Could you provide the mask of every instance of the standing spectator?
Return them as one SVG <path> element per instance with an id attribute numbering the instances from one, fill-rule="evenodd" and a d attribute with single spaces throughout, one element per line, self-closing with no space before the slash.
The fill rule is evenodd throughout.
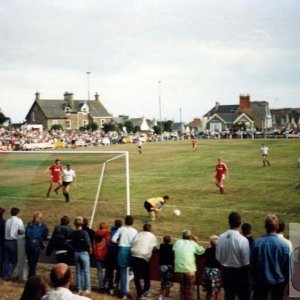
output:
<path id="1" fill-rule="evenodd" d="M 285 238 L 284 233 L 285 229 L 285 225 L 284 221 L 279 221 L 277 232 L 277 234 L 288 246 L 290 251 L 290 255 L 292 253 L 294 249 L 293 248 L 292 242 L 289 239 Z"/>
<path id="2" fill-rule="evenodd" d="M 108 249 L 107 247 L 110 239 L 110 231 L 109 231 L 107 223 L 103 222 L 100 222 L 99 227 L 99 228 L 95 233 L 93 244 L 93 257 L 95 258 L 97 269 L 97 277 L 100 289 L 104 289 L 104 278 L 103 269 L 105 266 L 104 264 Z"/>
<path id="3" fill-rule="evenodd" d="M 260 149 L 260 152 L 262 156 L 263 166 L 264 168 L 267 162 L 268 166 L 270 166 L 270 163 L 268 159 L 268 154 L 269 148 L 263 144 L 262 145 Z"/>
<path id="4" fill-rule="evenodd" d="M 164 297 L 169 297 L 170 293 L 170 289 L 173 285 L 172 279 L 173 281 L 174 265 L 174 254 L 172 240 L 170 235 L 165 235 L 163 239 L 163 243 L 161 245 L 160 243 L 159 254 L 159 264 L 160 268 L 161 286 L 159 300 L 163 300 Z"/>
<path id="5" fill-rule="evenodd" d="M 109 292 L 111 296 L 112 295 L 114 294 L 114 282 L 116 286 L 117 286 L 119 282 L 120 276 L 117 257 L 118 257 L 118 246 L 115 242 L 114 244 L 111 239 L 117 231 L 122 225 L 122 221 L 119 219 L 114 220 L 114 225 L 111 229 L 111 236 L 110 241 L 108 245 L 108 250 L 106 258 L 106 274 L 105 276 L 108 281 Z M 115 278 L 114 280 L 114 274 L 116 271 Z"/>
<path id="6" fill-rule="evenodd" d="M 33 276 L 29 278 L 28 279 L 25 284 L 23 292 L 20 299 L 18 300 L 40 300 L 45 294 L 46 296 L 46 288 L 47 286 L 45 281 L 39 276 Z"/>
<path id="7" fill-rule="evenodd" d="M 11 280 L 14 270 L 18 262 L 18 248 L 17 244 L 18 236 L 24 234 L 25 230 L 23 222 L 19 217 L 20 209 L 14 206 L 11 210 L 11 217 L 6 221 L 5 228 L 4 256 L 4 267 L 3 276 L 4 280 Z"/>
<path id="8" fill-rule="evenodd" d="M 130 265 L 131 251 L 132 244 L 134 239 L 139 232 L 132 226 L 134 221 L 133 217 L 130 215 L 125 216 L 125 226 L 120 227 L 117 231 L 112 238 L 112 242 L 118 243 L 119 247 L 118 252 L 118 263 L 120 270 L 120 281 L 121 299 L 127 299 L 128 290 L 127 287 L 127 269 Z"/>
<path id="9" fill-rule="evenodd" d="M 248 223 L 243 223 L 241 227 L 242 232 L 243 236 L 244 236 L 248 239 L 249 243 L 249 246 L 251 250 L 252 245 L 254 240 L 252 234 L 252 226 Z"/>
<path id="10" fill-rule="evenodd" d="M 170 198 L 170 197 L 166 195 L 163 197 L 154 197 L 149 199 L 144 202 L 144 208 L 147 210 L 148 214 L 150 220 L 155 221 L 156 219 L 156 217 L 160 212 L 163 207 L 163 206 Z"/>
<path id="11" fill-rule="evenodd" d="M 152 232 L 152 224 L 146 223 L 143 227 L 143 231 L 137 234 L 133 241 L 131 251 L 131 258 L 132 268 L 134 275 L 134 281 L 137 293 L 138 299 L 148 299 L 149 295 L 150 283 L 150 274 L 149 261 L 152 255 L 153 249 L 158 246 L 157 240 L 155 236 Z M 144 279 L 144 286 L 142 289 L 141 280 Z"/>
<path id="12" fill-rule="evenodd" d="M 41 300 L 91 300 L 90 298 L 83 296 L 73 294 L 69 289 L 71 284 L 72 278 L 71 270 L 70 269 L 67 265 L 63 263 L 59 263 L 54 266 L 51 271 L 50 276 L 51 283 L 53 287 L 53 289 L 49 291 L 46 295 L 41 298 Z"/>
<path id="13" fill-rule="evenodd" d="M 5 233 L 5 221 L 4 217 L 5 209 L 1 207 L 0 208 L 0 275 L 1 279 L 3 276 L 3 272 L 4 256 L 4 251 Z"/>
<path id="14" fill-rule="evenodd" d="M 71 262 L 71 258 L 73 254 L 70 248 L 69 243 L 73 230 L 70 225 L 69 227 L 70 220 L 68 216 L 63 216 L 60 221 L 60 224 L 55 226 L 50 240 L 46 250 L 46 255 L 49 257 L 54 249 L 57 262 L 60 263 L 65 263 L 69 265 Z"/>
<path id="15" fill-rule="evenodd" d="M 88 231 L 87 232 L 91 242 L 92 244 L 94 239 L 95 233 L 95 231 L 88 226 L 89 220 L 87 218 L 83 218 L 83 223 L 82 230 Z"/>
<path id="16" fill-rule="evenodd" d="M 205 261 L 203 277 L 204 286 L 203 284 L 204 289 L 206 292 L 206 300 L 210 300 L 213 295 L 215 300 L 219 300 L 220 298 L 221 284 L 221 271 L 220 273 L 221 266 L 219 262 L 216 260 L 215 252 L 216 254 L 216 247 L 218 240 L 218 236 L 214 235 L 213 235 L 209 238 L 211 247 L 207 248 L 204 253 Z"/>
<path id="17" fill-rule="evenodd" d="M 83 219 L 81 216 L 77 216 L 74 221 L 75 229 L 71 235 L 71 241 L 70 243 L 73 249 L 74 253 L 74 259 L 76 267 L 76 288 L 78 292 L 82 291 L 82 287 L 84 290 L 84 292 L 89 293 L 91 292 L 90 271 L 90 258 L 89 256 L 92 252 L 92 245 L 89 237 L 87 231 L 82 229 L 83 223 Z"/>
<path id="18" fill-rule="evenodd" d="M 49 172 L 50 170 L 51 175 L 49 187 L 47 193 L 47 197 L 51 196 L 50 195 L 50 193 L 53 187 L 53 184 L 57 184 L 58 185 L 56 189 L 55 188 L 56 195 L 58 192 L 58 190 L 61 186 L 61 177 L 62 167 L 60 163 L 61 162 L 60 159 L 56 159 L 55 162 L 55 163 L 50 166 L 49 166 L 45 172 Z"/>
<path id="19" fill-rule="evenodd" d="M 182 239 L 178 239 L 174 244 L 173 249 L 175 256 L 175 272 L 179 274 L 180 292 L 180 300 L 192 300 L 193 298 L 192 294 L 193 290 L 193 286 L 195 279 L 195 273 L 197 269 L 195 255 L 200 255 L 204 253 L 205 249 L 199 245 L 198 239 L 192 234 L 190 230 L 184 230 L 182 234 Z"/>
<path id="20" fill-rule="evenodd" d="M 220 235 L 216 248 L 216 259 L 220 262 L 223 267 L 223 282 L 225 294 L 225 300 L 234 300 L 237 295 L 240 300 L 249 300 L 250 298 L 251 285 L 250 274 L 250 249 L 248 240 L 240 234 L 239 229 L 241 225 L 241 217 L 239 213 L 235 212 L 231 212 L 229 215 L 229 223 L 230 229 Z"/>
<path id="21" fill-rule="evenodd" d="M 265 224 L 266 234 L 254 241 L 251 251 L 251 263 L 253 272 L 253 276 L 255 279 L 253 300 L 261 300 L 268 299 L 269 292 L 271 292 L 271 300 L 283 300 L 284 290 L 288 280 L 289 272 L 289 261 L 290 251 L 288 245 L 276 234 L 280 223 L 276 215 L 267 215 L 265 219 Z"/>
<path id="22" fill-rule="evenodd" d="M 42 214 L 40 211 L 36 211 L 33 216 L 33 220 L 26 226 L 25 235 L 25 250 L 28 262 L 29 270 L 28 278 L 36 275 L 36 269 L 41 249 L 44 249 L 44 242 L 47 238 L 48 234 L 48 228 L 46 224 L 42 222 Z"/>
<path id="23" fill-rule="evenodd" d="M 224 162 L 223 163 L 219 157 L 216 167 L 216 173 L 215 177 L 216 181 L 216 185 L 219 189 L 221 194 L 225 193 L 224 186 L 224 182 L 225 178 L 229 179 L 229 170 L 227 166 Z"/>

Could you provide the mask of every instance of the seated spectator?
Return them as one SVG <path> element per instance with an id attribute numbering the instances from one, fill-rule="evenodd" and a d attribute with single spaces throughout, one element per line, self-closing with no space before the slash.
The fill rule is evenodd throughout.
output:
<path id="1" fill-rule="evenodd" d="M 59 225 L 55 226 L 50 240 L 46 250 L 46 256 L 50 256 L 53 250 L 55 250 L 55 253 L 56 259 L 58 263 L 62 262 L 68 264 L 71 262 L 73 254 L 70 248 L 69 243 L 71 235 L 73 231 L 73 230 L 69 224 L 70 220 L 68 216 L 63 216 L 60 221 Z"/>
<path id="2" fill-rule="evenodd" d="M 51 283 L 53 287 L 53 289 L 49 291 L 46 295 L 41 298 L 41 300 L 65 300 L 69 299 L 76 300 L 91 300 L 90 298 L 83 296 L 77 295 L 72 293 L 69 289 L 72 279 L 71 271 L 67 264 L 61 263 L 59 263 L 54 266 L 51 271 L 50 276 Z"/>
<path id="3" fill-rule="evenodd" d="M 215 300 L 219 300 L 220 298 L 221 284 L 221 270 L 220 272 L 221 267 L 220 263 L 216 260 L 216 256 L 215 255 L 216 251 L 216 247 L 218 240 L 218 236 L 214 235 L 213 235 L 209 238 L 211 247 L 207 248 L 204 253 L 205 261 L 203 279 L 203 285 L 204 289 L 206 292 L 206 300 L 210 300 L 213 295 Z"/>
<path id="4" fill-rule="evenodd" d="M 195 279 L 195 273 L 197 269 L 195 255 L 199 255 L 204 254 L 205 250 L 199 243 L 198 239 L 192 234 L 190 230 L 184 230 L 182 234 L 182 239 L 178 239 L 175 243 L 173 249 L 175 256 L 175 272 L 179 274 L 180 292 L 180 299 L 185 300 L 193 300 L 193 286 Z"/>
<path id="5" fill-rule="evenodd" d="M 21 296 L 20 300 L 40 300 L 45 294 L 46 296 L 46 282 L 39 276 L 32 276 L 26 281 L 23 292 Z"/>

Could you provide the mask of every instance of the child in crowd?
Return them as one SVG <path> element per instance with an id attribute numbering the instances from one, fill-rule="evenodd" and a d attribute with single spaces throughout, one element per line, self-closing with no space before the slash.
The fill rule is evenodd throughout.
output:
<path id="1" fill-rule="evenodd" d="M 161 288 L 160 293 L 159 300 L 161 300 L 165 297 L 169 297 L 170 292 L 170 288 L 171 288 L 173 284 L 172 279 L 173 279 L 174 261 L 174 255 L 172 241 L 170 234 L 163 237 L 163 242 L 160 246 L 159 251 L 159 261 L 161 280 Z"/>
<path id="2" fill-rule="evenodd" d="M 219 262 L 216 259 L 215 252 L 216 254 L 216 247 L 218 240 L 218 236 L 214 235 L 212 235 L 209 239 L 211 247 L 206 249 L 205 254 L 204 252 L 205 260 L 204 270 L 203 277 L 203 285 L 204 289 L 206 292 L 206 300 L 210 300 L 213 295 L 215 300 L 219 300 L 220 298 L 221 284 L 221 274 L 220 270 L 221 266 Z"/>

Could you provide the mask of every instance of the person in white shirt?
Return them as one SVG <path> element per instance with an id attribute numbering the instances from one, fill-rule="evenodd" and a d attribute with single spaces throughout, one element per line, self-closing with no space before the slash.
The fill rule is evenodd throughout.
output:
<path id="1" fill-rule="evenodd" d="M 131 252 L 132 243 L 138 232 L 133 226 L 133 218 L 130 214 L 125 217 L 125 226 L 120 227 L 117 231 L 112 238 L 112 242 L 117 243 L 119 247 L 118 254 L 118 263 L 120 270 L 120 283 L 121 299 L 127 299 L 127 292 L 128 294 L 127 285 L 127 268 L 130 264 Z"/>
<path id="2" fill-rule="evenodd" d="M 46 295 L 41 298 L 41 300 L 90 300 L 92 299 L 85 296 L 77 295 L 72 293 L 69 288 L 72 280 L 71 270 L 70 270 L 69 266 L 64 263 L 60 263 L 55 265 L 52 269 L 50 274 L 50 278 L 53 288 L 53 289 L 49 291 Z"/>
<path id="3" fill-rule="evenodd" d="M 150 274 L 149 261 L 152 255 L 153 249 L 157 247 L 158 244 L 157 239 L 152 232 L 152 224 L 146 223 L 143 227 L 143 231 L 137 234 L 132 244 L 131 253 L 131 262 L 134 275 L 134 280 L 138 299 L 144 299 L 148 297 L 150 286 Z M 144 286 L 142 289 L 141 279 L 144 279 Z"/>
<path id="4" fill-rule="evenodd" d="M 67 164 L 67 168 L 62 170 L 62 180 L 63 178 L 62 186 L 63 194 L 65 198 L 65 202 L 69 202 L 70 200 L 69 191 L 72 183 L 74 182 L 74 186 L 76 187 L 76 174 L 74 170 L 73 171 L 72 166 L 69 162 L 69 164 Z M 54 190 L 56 193 L 59 188 L 58 188 Z"/>
<path id="5" fill-rule="evenodd" d="M 262 156 L 263 166 L 264 168 L 267 162 L 268 166 L 270 166 L 270 163 L 268 159 L 268 154 L 269 148 L 263 144 L 262 145 L 260 149 L 260 152 Z"/>
<path id="6" fill-rule="evenodd" d="M 220 235 L 216 248 L 216 258 L 223 267 L 223 281 L 226 300 L 235 300 L 236 295 L 240 299 L 247 300 L 251 300 L 250 259 L 250 249 L 248 240 L 244 236 L 240 234 L 239 229 L 241 225 L 241 217 L 239 213 L 235 212 L 231 212 L 229 215 L 229 221 L 230 229 Z"/>
<path id="7" fill-rule="evenodd" d="M 23 222 L 19 217 L 20 209 L 14 206 L 11 210 L 11 217 L 6 221 L 5 226 L 5 235 L 4 250 L 4 254 L 3 277 L 5 281 L 11 280 L 12 275 L 16 266 L 18 262 L 18 250 L 17 241 L 20 235 L 23 235 L 25 232 L 25 228 Z"/>

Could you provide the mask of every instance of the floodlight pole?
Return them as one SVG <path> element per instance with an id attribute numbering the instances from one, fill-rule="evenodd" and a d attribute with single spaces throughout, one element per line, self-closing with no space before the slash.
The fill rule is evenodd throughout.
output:
<path id="1" fill-rule="evenodd" d="M 89 72 L 86 72 L 87 76 L 88 92 L 88 107 L 90 111 L 90 76 L 91 72 L 87 71 Z M 90 120 L 89 121 L 90 117 L 90 113 L 89 112 L 88 119 L 88 124 Z"/>
<path id="2" fill-rule="evenodd" d="M 158 94 L 159 110 L 159 119 L 160 123 L 161 133 L 162 135 L 162 123 L 161 108 L 161 81 L 158 81 Z"/>

